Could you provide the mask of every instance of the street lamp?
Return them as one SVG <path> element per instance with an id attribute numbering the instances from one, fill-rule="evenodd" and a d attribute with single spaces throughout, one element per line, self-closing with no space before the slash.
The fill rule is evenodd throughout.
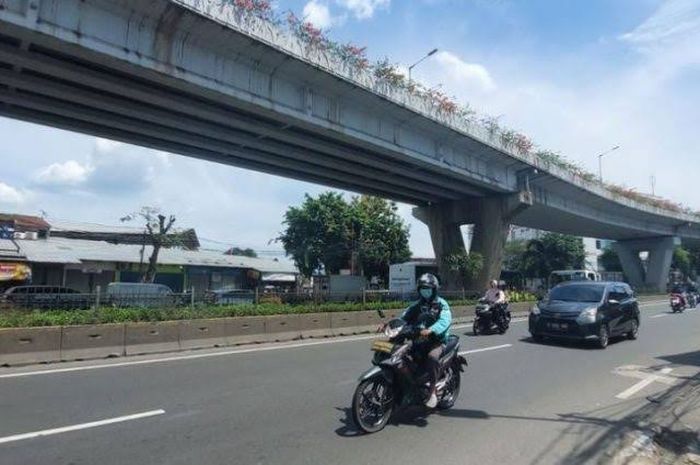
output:
<path id="1" fill-rule="evenodd" d="M 616 145 L 607 151 L 602 153 L 598 155 L 599 161 L 599 178 L 601 183 L 603 182 L 602 167 L 602 157 L 620 148 L 620 146 Z"/>
<path id="2" fill-rule="evenodd" d="M 409 85 L 411 82 L 411 77 L 412 69 L 426 59 L 438 52 L 438 48 L 436 48 L 432 50 L 427 54 L 408 68 L 408 77 Z"/>

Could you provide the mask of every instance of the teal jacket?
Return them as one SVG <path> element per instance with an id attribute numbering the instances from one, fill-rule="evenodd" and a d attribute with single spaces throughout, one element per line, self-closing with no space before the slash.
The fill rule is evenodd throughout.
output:
<path id="1" fill-rule="evenodd" d="M 409 322 L 417 320 L 422 311 L 439 312 L 437 319 L 429 328 L 442 343 L 446 342 L 449 335 L 449 330 L 451 326 L 452 320 L 451 310 L 449 304 L 443 299 L 438 297 L 430 308 L 423 301 L 419 300 L 413 303 L 402 313 L 401 318 Z"/>

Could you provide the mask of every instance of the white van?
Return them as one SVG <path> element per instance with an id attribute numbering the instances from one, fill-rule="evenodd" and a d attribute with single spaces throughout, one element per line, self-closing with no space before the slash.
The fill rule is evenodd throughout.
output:
<path id="1" fill-rule="evenodd" d="M 592 270 L 558 270 L 551 272 L 549 279 L 549 287 L 550 289 L 563 282 L 574 281 L 601 281 L 600 274 Z"/>

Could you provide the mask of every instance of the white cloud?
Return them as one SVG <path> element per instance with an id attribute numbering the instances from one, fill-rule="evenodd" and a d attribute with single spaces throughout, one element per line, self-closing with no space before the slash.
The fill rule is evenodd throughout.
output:
<path id="1" fill-rule="evenodd" d="M 324 2 L 317 0 L 311 0 L 303 7 L 303 15 L 304 19 L 320 29 L 327 29 L 336 23 L 338 19 L 333 17 L 327 4 Z"/>
<path id="2" fill-rule="evenodd" d="M 96 150 L 100 152 L 111 152 L 116 150 L 125 145 L 121 142 L 116 141 L 97 137 L 95 141 Z"/>
<path id="3" fill-rule="evenodd" d="M 84 183 L 91 171 L 90 167 L 82 164 L 74 160 L 69 160 L 62 163 L 53 163 L 40 170 L 35 177 L 36 182 L 42 185 L 51 186 L 75 186 Z"/>
<path id="4" fill-rule="evenodd" d="M 4 204 L 17 205 L 22 204 L 25 200 L 25 195 L 17 189 L 3 182 L 0 182 L 0 204 Z"/>
<path id="5" fill-rule="evenodd" d="M 336 0 L 340 6 L 348 10 L 359 20 L 368 19 L 372 18 L 377 9 L 388 8 L 391 0 Z"/>
<path id="6" fill-rule="evenodd" d="M 466 62 L 456 55 L 447 51 L 440 51 L 435 55 L 435 59 L 439 65 L 443 68 L 443 75 L 457 85 L 463 85 L 483 91 L 488 92 L 495 90 L 496 86 L 494 81 L 487 69 L 483 66 L 479 64 L 471 63 Z"/>
<path id="7" fill-rule="evenodd" d="M 675 77 L 680 71 L 690 65 L 700 65 L 700 0 L 668 0 L 659 6 L 653 14 L 633 30 L 620 36 L 621 40 L 629 44 L 639 52 L 643 53 L 650 60 L 642 72 L 651 77 L 652 83 Z"/>

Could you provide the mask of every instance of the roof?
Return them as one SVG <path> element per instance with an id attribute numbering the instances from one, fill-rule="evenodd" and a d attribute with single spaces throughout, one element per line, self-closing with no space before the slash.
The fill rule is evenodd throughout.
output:
<path id="1" fill-rule="evenodd" d="M 22 258 L 23 256 L 19 248 L 13 240 L 7 239 L 0 239 L 0 258 Z"/>
<path id="2" fill-rule="evenodd" d="M 16 214 L 12 214 L 0 213 L 0 223 L 12 223 L 16 229 L 24 231 L 28 230 L 33 231 L 48 230 L 50 226 L 45 220 L 39 217 L 35 216 Z"/>
<path id="3" fill-rule="evenodd" d="M 92 241 L 104 241 L 119 244 L 135 244 L 140 246 L 145 242 L 150 244 L 151 240 L 147 234 L 145 227 L 139 227 L 120 225 L 108 225 L 93 223 L 87 223 L 61 220 L 55 221 L 51 221 L 51 235 L 55 237 L 59 237 Z M 200 245 L 197 235 L 194 229 L 188 229 L 184 230 L 177 230 L 168 234 L 168 236 L 178 236 L 180 244 L 185 248 L 190 249 L 197 249 Z"/>
<path id="4" fill-rule="evenodd" d="M 30 240 L 15 240 L 28 261 L 43 263 L 78 264 L 88 261 L 134 263 L 147 262 L 153 248 L 148 245 L 144 247 L 136 244 L 117 244 L 101 241 L 94 241 L 52 237 L 48 239 Z M 230 255 L 212 251 L 198 251 L 170 248 L 162 248 L 159 254 L 158 263 L 162 265 L 179 265 L 236 268 L 248 268 L 269 273 L 299 273 L 292 263 L 259 258 Z"/>

